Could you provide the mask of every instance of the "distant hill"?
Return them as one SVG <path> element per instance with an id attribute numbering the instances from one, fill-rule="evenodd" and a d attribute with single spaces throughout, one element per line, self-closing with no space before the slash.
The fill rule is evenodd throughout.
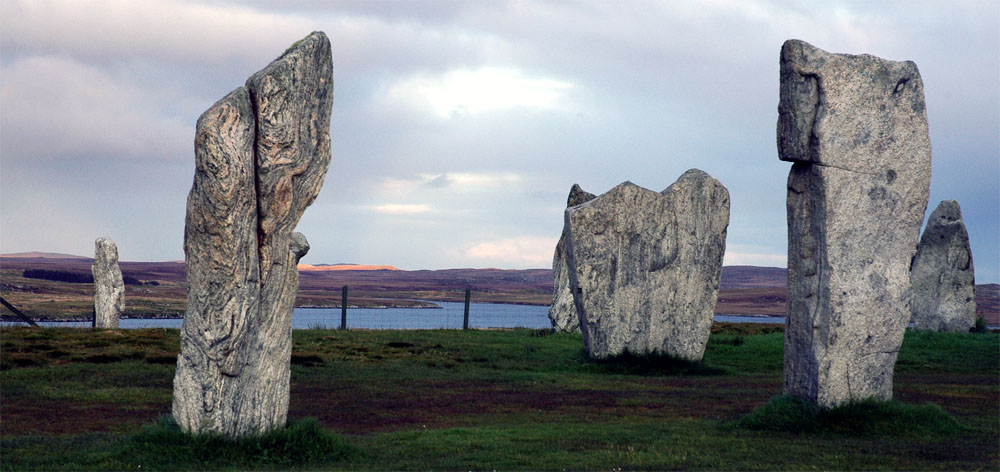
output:
<path id="1" fill-rule="evenodd" d="M 465 287 L 483 289 L 502 287 L 551 291 L 553 282 L 551 269 L 506 270 L 493 268 L 464 268 L 429 270 L 402 270 L 390 265 L 377 265 L 346 263 L 331 264 L 300 264 L 297 269 L 305 278 L 300 279 L 303 286 L 316 285 L 357 284 L 374 289 L 379 286 L 383 288 L 406 286 L 424 289 Z M 786 286 L 787 270 L 783 268 L 747 266 L 727 266 L 722 269 L 720 289 L 766 288 L 782 288 Z M 57 268 L 64 265 L 66 269 L 76 269 L 88 271 L 92 258 L 77 255 L 41 252 L 24 252 L 0 255 L 8 268 L 20 267 L 27 268 Z M 122 271 L 134 273 L 145 280 L 159 278 L 183 280 L 183 261 L 147 262 L 135 262 L 121 261 Z"/>
<path id="2" fill-rule="evenodd" d="M 787 283 L 787 269 L 774 267 L 742 266 L 723 266 L 722 271 L 720 285 L 720 289 L 763 288 L 785 288 Z"/>
<path id="3" fill-rule="evenodd" d="M 372 265 L 350 264 L 319 264 L 315 265 L 307 264 L 299 264 L 297 267 L 300 272 L 319 271 L 354 271 L 377 270 L 381 270 L 398 271 L 399 269 L 393 266 L 385 265 Z"/>
<path id="4" fill-rule="evenodd" d="M 58 253 L 39 252 L 24 252 L 18 253 L 0 254 L 0 258 L 32 258 L 55 259 L 78 259 L 93 260 L 93 258 L 82 256 Z"/>

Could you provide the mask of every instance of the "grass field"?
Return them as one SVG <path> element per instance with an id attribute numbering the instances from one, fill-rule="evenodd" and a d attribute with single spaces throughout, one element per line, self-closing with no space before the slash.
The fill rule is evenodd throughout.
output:
<path id="1" fill-rule="evenodd" d="M 908 332 L 895 372 L 895 402 L 819 413 L 781 396 L 782 334 L 780 325 L 716 325 L 703 364 L 690 364 L 643 358 L 596 363 L 586 360 L 579 336 L 528 330 L 332 331 L 294 331 L 289 440 L 269 438 L 249 444 L 227 445 L 206 437 L 185 444 L 164 416 L 169 413 L 178 331 L 161 329 L 110 331 L 10 328 L 0 329 L 0 466 L 4 470 L 143 470 L 342 469 L 503 470 L 731 469 L 1000 470 L 1000 335 Z"/>

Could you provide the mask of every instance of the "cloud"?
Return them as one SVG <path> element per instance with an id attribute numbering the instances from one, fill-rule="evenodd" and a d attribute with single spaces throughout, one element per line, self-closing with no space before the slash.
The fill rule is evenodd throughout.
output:
<path id="1" fill-rule="evenodd" d="M 231 4 L 216 5 L 170 0 L 95 0 L 89 1 L 55 0 L 4 1 L 1 9 L 4 19 L 2 38 L 6 51 L 8 45 L 39 50 L 53 50 L 79 57 L 119 60 L 132 57 L 153 58 L 168 61 L 214 63 L 235 58 L 259 60 L 261 54 L 272 56 L 284 45 L 309 33 L 312 22 L 304 17 L 270 14 Z"/>
<path id="2" fill-rule="evenodd" d="M 181 120 L 161 113 L 159 100 L 155 91 L 142 89 L 97 67 L 63 57 L 42 56 L 24 58 L 0 69 L 3 79 L 0 89 L 0 128 L 4 149 L 4 159 L 18 160 L 63 157 L 126 158 L 173 158 L 190 155 L 189 145 L 193 138 L 192 128 Z"/>
<path id="3" fill-rule="evenodd" d="M 434 187 L 447 187 L 469 189 L 496 188 L 516 184 L 522 181 L 522 177 L 517 174 L 508 172 L 500 173 L 447 173 L 438 175 L 426 174 L 421 174 L 420 177 L 426 181 L 426 185 Z"/>
<path id="4" fill-rule="evenodd" d="M 462 256 L 471 262 L 479 264 L 490 264 L 496 266 L 511 266 L 539 268 L 550 267 L 554 249 L 558 241 L 556 237 L 544 237 L 520 236 L 467 244 L 462 252 Z"/>
<path id="5" fill-rule="evenodd" d="M 727 247 L 724 257 L 723 265 L 746 265 L 772 267 L 786 267 L 787 255 L 768 252 L 766 248 L 734 244 Z"/>
<path id="6" fill-rule="evenodd" d="M 457 69 L 438 75 L 417 75 L 402 79 L 389 86 L 385 95 L 388 102 L 421 109 L 427 109 L 440 118 L 453 118 L 466 115 L 474 115 L 509 109 L 550 110 L 571 111 L 577 108 L 570 98 L 570 92 L 575 88 L 571 82 L 543 76 L 530 76 L 515 68 L 483 67 L 476 69 Z"/>
<path id="7" fill-rule="evenodd" d="M 412 215 L 428 213 L 432 211 L 430 206 L 422 204 L 385 204 L 381 205 L 373 206 L 374 211 L 381 214 L 390 215 Z"/>
<path id="8" fill-rule="evenodd" d="M 470 193 L 477 193 L 524 183 L 524 178 L 519 174 L 507 172 L 487 173 L 474 173 L 450 172 L 437 174 L 433 173 L 421 173 L 408 177 L 385 177 L 377 178 L 373 190 L 374 195 L 396 197 L 407 196 L 411 197 L 417 192 L 444 190 L 451 192 Z"/>

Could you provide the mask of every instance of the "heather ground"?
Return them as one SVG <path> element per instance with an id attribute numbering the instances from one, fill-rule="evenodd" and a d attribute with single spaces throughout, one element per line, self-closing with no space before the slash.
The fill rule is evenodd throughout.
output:
<path id="1" fill-rule="evenodd" d="M 633 358 L 595 364 L 584 356 L 581 337 L 530 330 L 294 331 L 290 417 L 295 421 L 315 417 L 316 423 L 296 421 L 292 443 L 313 437 L 310 428 L 336 436 L 307 441 L 298 452 L 320 443 L 334 451 L 311 462 L 289 463 L 271 441 L 231 447 L 236 456 L 217 453 L 199 454 L 198 450 L 222 450 L 211 441 L 182 445 L 161 418 L 169 412 L 178 330 L 0 329 L 0 441 L 3 470 L 186 469 L 238 470 L 247 468 L 368 469 L 736 469 L 998 470 L 1000 462 L 1000 334 L 949 334 L 908 332 L 895 372 L 895 403 L 884 409 L 865 409 L 784 421 L 810 422 L 805 426 L 771 430 L 741 426 L 740 420 L 766 404 L 764 424 L 798 407 L 774 398 L 781 393 L 782 334 L 780 325 L 716 325 L 703 364 L 689 364 L 654 358 Z"/>

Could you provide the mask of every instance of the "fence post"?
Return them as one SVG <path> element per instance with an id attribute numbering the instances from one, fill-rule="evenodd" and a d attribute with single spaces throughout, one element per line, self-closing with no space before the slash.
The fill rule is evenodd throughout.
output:
<path id="1" fill-rule="evenodd" d="M 340 330 L 346 330 L 347 326 L 347 318 L 348 290 L 348 286 L 344 285 L 342 289 L 342 300 L 341 319 Z"/>
<path id="2" fill-rule="evenodd" d="M 465 289 L 464 315 L 463 326 L 463 330 L 469 330 L 469 321 L 470 299 L 471 289 Z"/>

